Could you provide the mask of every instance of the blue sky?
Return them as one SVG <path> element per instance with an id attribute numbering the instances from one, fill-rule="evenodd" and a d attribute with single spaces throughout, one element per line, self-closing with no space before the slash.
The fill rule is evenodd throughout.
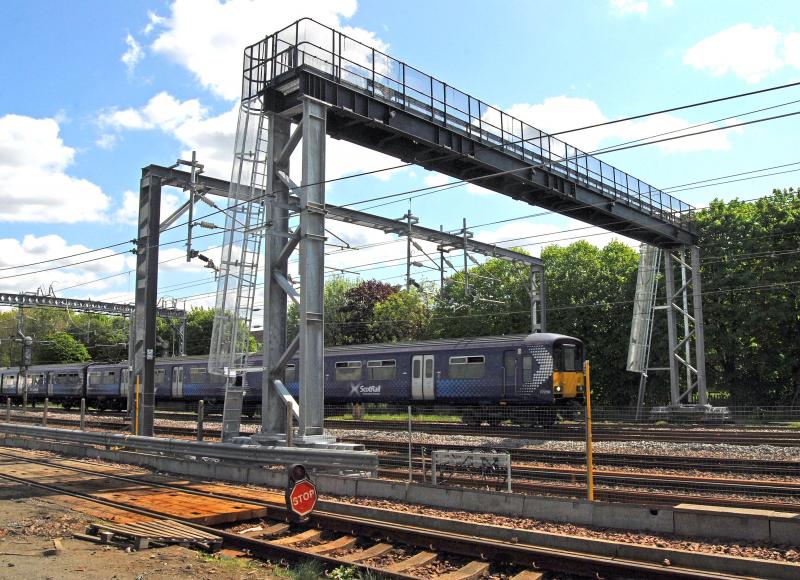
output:
<path id="1" fill-rule="evenodd" d="M 195 148 L 209 175 L 227 178 L 230 173 L 242 48 L 304 15 L 343 29 L 457 88 L 545 130 L 555 131 L 800 80 L 800 26 L 796 2 L 754 2 L 664 0 L 391 2 L 340 0 L 295 1 L 291 3 L 205 0 L 98 2 L 6 2 L 0 38 L 0 223 L 0 291 L 29 291 L 52 284 L 60 295 L 124 301 L 132 300 L 131 255 L 116 255 L 94 262 L 34 274 L 28 264 L 131 239 L 135 234 L 135 209 L 140 167 L 152 163 L 168 165 Z M 661 188 L 797 161 L 799 117 L 783 119 L 603 156 L 603 160 Z M 800 87 L 569 135 L 565 140 L 587 150 L 731 116 L 730 123 L 799 110 Z M 472 186 L 411 200 L 411 209 L 424 226 L 457 228 L 465 216 L 471 225 L 527 215 L 536 210 Z M 210 305 L 215 286 L 211 272 L 181 259 L 181 244 L 162 247 L 161 293 L 195 305 Z M 328 201 L 339 204 L 449 181 L 418 167 L 339 182 L 328 187 Z M 564 217 L 549 215 L 474 229 L 479 238 L 496 242 L 525 237 L 527 245 L 589 234 L 588 240 L 601 245 L 614 237 L 589 230 L 563 233 L 581 225 Z M 682 191 L 674 195 L 698 207 L 713 198 L 751 198 L 800 183 L 797 172 Z M 331 178 L 399 163 L 395 160 L 339 142 L 329 143 L 327 175 Z M 331 254 L 327 264 L 355 271 L 375 262 L 404 255 L 404 243 Z M 378 232 L 331 224 L 330 229 L 356 246 L 391 239 Z M 402 268 L 364 270 L 361 275 L 402 283 Z M 397 218 L 409 208 L 408 200 L 374 210 Z M 181 192 L 165 190 L 164 212 L 182 201 Z M 209 237 L 195 247 L 213 256 L 217 238 Z M 416 269 L 416 279 L 436 277 L 431 271 Z M 164 241 L 179 240 L 185 229 L 165 235 Z M 743 113 L 777 105 L 783 106 L 752 116 Z"/>

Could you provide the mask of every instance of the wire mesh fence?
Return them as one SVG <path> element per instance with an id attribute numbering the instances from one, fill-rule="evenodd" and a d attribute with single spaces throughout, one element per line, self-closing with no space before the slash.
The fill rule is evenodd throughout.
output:
<path id="1" fill-rule="evenodd" d="M 330 404 L 326 406 L 326 431 L 340 441 L 359 444 L 379 455 L 379 477 L 389 480 L 462 487 L 559 498 L 580 499 L 588 497 L 587 480 L 586 409 L 577 405 L 554 408 L 513 405 L 360 404 Z M 592 408 L 592 419 L 594 500 L 665 504 L 696 503 L 782 510 L 800 509 L 800 424 L 797 410 L 784 407 L 756 408 L 732 408 L 732 420 L 725 423 L 648 421 L 635 421 L 635 408 Z M 41 400 L 31 400 L 25 410 L 10 400 L 0 402 L 0 420 L 64 428 L 132 433 L 129 412 L 100 410 L 86 400 L 82 422 L 79 407 Z M 222 401 L 208 400 L 156 408 L 155 436 L 218 441 L 220 437 Z M 251 400 L 245 405 L 241 430 L 243 435 L 255 433 L 260 429 L 260 402 Z"/>

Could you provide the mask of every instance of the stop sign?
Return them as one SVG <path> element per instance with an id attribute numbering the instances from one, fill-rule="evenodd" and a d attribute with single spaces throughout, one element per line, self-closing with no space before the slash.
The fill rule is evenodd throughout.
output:
<path id="1" fill-rule="evenodd" d="M 295 514 L 300 517 L 304 517 L 311 513 L 317 501 L 317 495 L 315 486 L 309 479 L 303 479 L 296 482 L 291 486 L 287 495 L 287 507 Z"/>

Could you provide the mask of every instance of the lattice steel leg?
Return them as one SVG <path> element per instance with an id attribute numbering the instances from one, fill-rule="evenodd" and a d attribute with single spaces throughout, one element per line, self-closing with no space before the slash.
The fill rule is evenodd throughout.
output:
<path id="1" fill-rule="evenodd" d="M 272 277 L 273 271 L 281 272 L 286 278 L 287 270 L 286 262 L 278 264 L 278 258 L 287 240 L 288 228 L 288 212 L 286 208 L 289 193 L 288 186 L 278 177 L 277 172 L 282 171 L 289 176 L 289 156 L 279 165 L 278 158 L 289 141 L 290 133 L 290 120 L 274 114 L 268 114 L 267 175 L 267 192 L 275 195 L 266 197 L 266 222 L 271 224 L 267 231 L 265 242 L 263 347 L 264 369 L 262 383 L 262 435 L 271 438 L 277 438 L 286 432 L 286 413 L 284 401 L 278 396 L 271 379 L 278 378 L 284 382 L 284 371 L 272 377 L 272 370 L 286 349 L 287 311 L 287 293 Z"/>

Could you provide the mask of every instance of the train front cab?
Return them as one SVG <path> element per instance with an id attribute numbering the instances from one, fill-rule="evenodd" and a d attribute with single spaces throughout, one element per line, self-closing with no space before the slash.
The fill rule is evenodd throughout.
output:
<path id="1" fill-rule="evenodd" d="M 583 370 L 584 360 L 584 350 L 583 343 L 579 340 L 568 336 L 554 340 L 553 345 L 553 392 L 554 400 L 557 406 L 583 406 L 585 398 L 585 379 Z"/>

